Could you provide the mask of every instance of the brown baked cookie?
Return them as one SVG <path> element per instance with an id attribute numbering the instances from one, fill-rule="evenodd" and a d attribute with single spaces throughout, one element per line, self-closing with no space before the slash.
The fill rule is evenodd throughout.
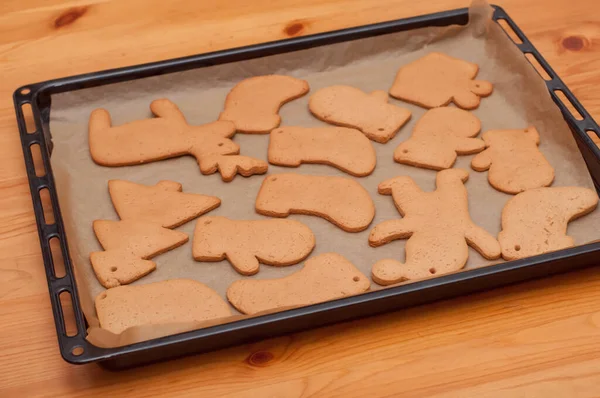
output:
<path id="1" fill-rule="evenodd" d="M 230 316 L 231 312 L 229 305 L 213 290 L 199 282 L 187 279 L 173 279 L 143 285 L 131 286 L 121 286 L 106 290 L 97 296 L 95 300 L 95 306 L 101 328 L 116 334 L 120 334 L 127 329 L 136 326 L 176 323 L 199 322 Z"/>
<path id="2" fill-rule="evenodd" d="M 404 108 L 388 103 L 388 95 L 383 91 L 375 91 L 369 94 L 350 86 L 337 85 L 320 89 L 311 96 L 309 102 L 309 109 L 316 117 L 328 123 L 348 127 L 356 128 L 362 131 L 369 139 L 381 143 L 387 143 L 411 117 L 411 112 Z"/>
<path id="3" fill-rule="evenodd" d="M 540 137 L 535 127 L 529 127 L 525 129 L 509 130 L 493 130 L 485 132 L 482 136 L 487 148 L 472 159 L 471 166 L 474 170 L 481 172 L 489 169 L 488 176 L 489 183 L 496 189 L 505 193 L 514 194 L 527 190 L 551 185 L 554 179 L 554 170 L 539 149 Z"/>
<path id="4" fill-rule="evenodd" d="M 265 311 L 279 309 L 309 305 L 345 297 L 368 291 L 370 287 L 370 281 L 355 266 L 342 256 L 336 253 L 325 253 L 308 259 L 301 270 L 289 276 L 277 279 L 263 280 L 257 280 L 245 279 L 234 282 L 227 290 L 227 298 L 234 307 L 244 314 L 254 314 Z"/>
<path id="5" fill-rule="evenodd" d="M 111 200 L 121 220 L 137 220 L 155 223 L 165 228 L 175 228 L 218 207 L 221 202 L 219 198 L 200 194 L 183 193 L 181 184 L 171 181 L 161 181 L 152 187 L 122 180 L 109 180 L 108 185 Z"/>
<path id="6" fill-rule="evenodd" d="M 281 106 L 290 101 L 303 96 L 310 90 L 307 81 L 288 76 L 278 75 L 265 75 L 248 78 L 238 83 L 229 93 L 226 98 L 224 111 L 220 114 L 219 119 L 233 122 L 238 132 L 246 133 L 263 134 L 269 133 L 273 129 L 279 126 L 281 119 L 278 113 Z"/>
<path id="7" fill-rule="evenodd" d="M 304 163 L 313 163 L 330 165 L 357 177 L 368 175 L 372 173 L 376 165 L 376 155 L 375 150 L 369 140 L 359 131 L 355 129 L 340 127 L 318 127 L 312 128 L 286 126 L 271 131 L 268 153 L 269 162 L 276 165 L 296 167 Z"/>
<path id="8" fill-rule="evenodd" d="M 116 221 L 104 220 L 94 220 L 93 225 L 94 231 L 104 251 L 90 253 L 90 260 L 97 278 L 104 287 L 109 288 L 130 283 L 148 274 L 156 268 L 156 264 L 148 259 L 175 248 L 188 241 L 188 236 L 182 232 L 166 229 L 157 224 L 148 222 L 129 220 Z"/>
<path id="9" fill-rule="evenodd" d="M 264 179 L 256 199 L 256 211 L 260 214 L 276 217 L 286 217 L 290 214 L 302 214 L 318 216 L 327 220 L 348 232 L 358 232 L 366 229 L 374 217 L 375 209 L 373 202 L 368 193 L 359 183 L 352 179 L 334 176 L 320 176 L 293 174 L 276 174 L 268 176 Z"/>
<path id="10" fill-rule="evenodd" d="M 478 65 L 440 53 L 433 52 L 399 69 L 394 82 L 389 92 L 393 97 L 428 108 L 441 107 L 453 102 L 459 107 L 465 109 L 474 109 L 478 107 L 480 102 L 480 97 L 489 96 L 493 90 L 492 84 L 488 81 L 474 80 L 478 72 Z"/>
<path id="11" fill-rule="evenodd" d="M 481 152 L 485 147 L 484 141 L 475 137 L 481 129 L 481 124 L 478 118 L 470 112 L 451 107 L 442 107 L 429 110 L 417 122 L 409 139 L 401 143 L 394 152 L 394 160 L 399 163 L 436 170 L 451 168 L 454 164 L 458 155 L 467 155 Z"/>
<path id="12" fill-rule="evenodd" d="M 518 194 L 509 200 L 504 207 L 502 213 L 502 230 L 498 236 L 502 251 L 502 257 L 506 260 L 513 260 L 571 247 L 575 245 L 573 238 L 567 235 L 567 223 L 591 212 L 596 208 L 598 201 L 598 195 L 592 190 L 580 187 L 553 187 L 532 189 Z"/>
<path id="13" fill-rule="evenodd" d="M 463 183 L 468 179 L 468 171 L 461 169 L 449 169 L 438 172 L 436 179 L 437 190 L 430 192 L 423 192 L 410 177 L 400 176 L 382 182 L 378 188 L 380 194 L 391 195 L 402 219 L 384 221 L 376 226 L 370 233 L 369 244 L 374 247 L 380 246 L 397 239 L 408 239 L 405 247 L 406 253 L 406 264 L 391 259 L 381 260 L 374 265 L 372 271 L 373 280 L 380 285 L 388 285 L 408 280 L 422 279 L 459 270 L 465 266 L 468 258 L 468 245 L 472 247 L 487 259 L 495 259 L 500 257 L 500 247 L 496 239 L 483 229 L 474 224 L 469 216 L 467 191 Z"/>
<path id="14" fill-rule="evenodd" d="M 229 155 L 225 156 L 221 155 L 212 155 L 203 158 L 200 162 L 200 169 L 203 174 L 212 174 L 218 170 L 222 176 L 222 180 L 226 182 L 232 181 L 237 174 L 247 177 L 254 175 L 267 173 L 268 168 L 268 164 L 263 160 L 241 155 Z"/>
<path id="15" fill-rule="evenodd" d="M 305 225 L 297 221 L 277 219 L 257 220 L 231 220 L 224 217 L 203 217 L 197 221 L 192 247 L 194 259 L 198 261 L 220 261 L 226 258 L 238 273 L 245 275 L 253 275 L 259 271 L 259 262 L 265 264 L 276 266 L 286 266 L 295 264 L 306 258 L 315 247 L 315 238 L 311 230 Z"/>
<path id="16" fill-rule="evenodd" d="M 204 158 L 220 155 L 239 155 L 239 146 L 230 139 L 235 133 L 235 127 L 232 122 L 218 121 L 199 126 L 191 126 L 187 123 L 183 114 L 175 104 L 165 98 L 151 102 L 150 109 L 157 118 L 134 121 L 120 126 L 112 127 L 110 115 L 105 109 L 97 109 L 92 112 L 89 122 L 89 147 L 92 158 L 98 165 L 114 167 L 136 165 L 186 155 L 193 155 L 201 165 Z M 217 171 L 216 167 L 212 169 L 205 166 L 205 175 L 208 170 Z M 228 175 L 223 175 L 224 179 L 233 179 Z M 233 158 L 234 163 L 240 160 Z"/>

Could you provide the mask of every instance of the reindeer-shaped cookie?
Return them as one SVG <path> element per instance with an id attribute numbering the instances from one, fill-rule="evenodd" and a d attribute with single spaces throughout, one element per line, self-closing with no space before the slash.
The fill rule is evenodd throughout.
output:
<path id="1" fill-rule="evenodd" d="M 89 122 L 89 145 L 91 156 L 97 164 L 105 166 L 124 166 L 141 164 L 189 154 L 197 158 L 202 174 L 211 174 L 222 168 L 221 173 L 225 181 L 230 181 L 236 174 L 231 172 L 233 162 L 236 172 L 245 175 L 266 173 L 268 165 L 264 161 L 239 155 L 239 146 L 230 139 L 235 133 L 235 127 L 232 122 L 218 121 L 199 126 L 190 126 L 179 108 L 172 102 L 166 99 L 152 101 L 150 108 L 156 118 L 135 121 L 119 126 L 112 127 L 109 112 L 103 109 L 97 109 L 92 112 Z"/>
<path id="2" fill-rule="evenodd" d="M 406 260 L 405 265 L 394 259 L 384 259 L 373 265 L 372 272 L 373 281 L 381 285 L 388 285 L 408 280 L 422 279 L 459 270 L 464 267 L 468 258 L 468 245 L 474 248 L 487 259 L 495 259 L 500 257 L 500 247 L 495 238 L 483 229 L 473 223 L 469 215 L 467 191 L 463 183 L 468 179 L 468 171 L 461 169 L 449 169 L 438 172 L 436 179 L 437 190 L 424 193 L 410 177 L 402 176 L 393 178 L 380 183 L 378 187 L 379 194 L 392 195 L 395 204 L 403 219 L 385 221 L 374 227 L 369 236 L 370 245 L 376 247 L 398 239 L 408 239 L 406 246 Z"/>
<path id="3" fill-rule="evenodd" d="M 471 166 L 476 171 L 484 171 L 489 169 L 488 180 L 493 187 L 500 191 L 511 194 L 516 194 L 529 189 L 542 187 L 551 185 L 554 179 L 554 169 L 546 159 L 538 147 L 540 140 L 539 134 L 535 127 L 529 127 L 525 129 L 507 130 L 493 130 L 485 132 L 482 136 L 487 148 L 472 159 Z"/>

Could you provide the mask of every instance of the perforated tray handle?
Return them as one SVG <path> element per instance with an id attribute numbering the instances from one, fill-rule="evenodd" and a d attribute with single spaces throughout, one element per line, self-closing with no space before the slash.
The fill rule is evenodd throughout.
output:
<path id="1" fill-rule="evenodd" d="M 49 159 L 49 152 L 46 144 L 49 140 L 42 139 L 43 129 L 41 122 L 40 111 L 34 97 L 37 91 L 34 87 L 26 86 L 16 90 L 13 97 L 15 105 L 17 121 L 29 183 L 43 259 L 60 350 L 65 360 L 72 363 L 80 363 L 86 359 L 85 353 L 92 346 L 85 340 L 86 332 L 86 324 L 80 305 L 72 266 L 65 235 Z M 77 333 L 68 337 L 65 325 L 65 315 L 61 304 L 60 295 L 65 292 L 69 292 L 71 298 Z M 50 241 L 52 238 L 58 239 L 64 262 L 65 276 L 56 277 Z M 50 224 L 46 222 L 40 192 L 44 188 L 49 192 L 54 218 L 54 222 Z M 43 176 L 36 176 L 35 166 L 30 147 L 39 144 L 43 165 L 46 171 Z M 24 104 L 30 104 L 35 122 L 35 131 L 28 133 L 23 108 Z"/>

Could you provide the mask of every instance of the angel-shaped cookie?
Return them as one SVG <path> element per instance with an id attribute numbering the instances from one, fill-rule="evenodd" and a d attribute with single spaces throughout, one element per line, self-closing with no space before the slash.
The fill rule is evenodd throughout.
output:
<path id="1" fill-rule="evenodd" d="M 403 264 L 397 260 L 385 259 L 374 264 L 372 271 L 373 280 L 380 285 L 388 285 L 408 280 L 420 279 L 456 271 L 464 267 L 468 258 L 468 245 L 472 247 L 487 259 L 496 259 L 500 257 L 500 246 L 496 239 L 483 229 L 473 223 L 469 215 L 467 191 L 463 183 L 468 179 L 468 171 L 461 169 L 449 169 L 438 172 L 436 179 L 437 190 L 430 192 L 423 192 L 410 177 L 404 176 L 396 177 L 380 183 L 378 187 L 379 194 L 392 195 L 395 204 L 403 219 L 385 221 L 374 227 L 369 236 L 369 245 L 376 247 L 398 239 L 408 239 L 406 246 L 406 262 Z"/>
<path id="2" fill-rule="evenodd" d="M 429 110 L 418 120 L 409 139 L 401 143 L 394 152 L 394 160 L 399 163 L 436 170 L 446 169 L 452 167 L 457 159 L 457 155 L 466 155 L 481 152 L 485 147 L 484 141 L 478 138 L 473 138 L 480 132 L 481 124 L 478 118 L 470 112 L 452 107 L 442 107 Z"/>
<path id="3" fill-rule="evenodd" d="M 166 99 L 152 101 L 150 108 L 156 118 L 135 121 L 118 126 L 111 126 L 111 117 L 106 109 L 96 109 L 91 113 L 89 123 L 89 147 L 92 158 L 98 164 L 104 166 L 121 166 L 136 165 L 190 154 L 196 158 L 203 174 L 211 174 L 220 169 L 224 181 L 231 181 L 237 172 L 243 175 L 262 174 L 267 171 L 268 164 L 261 160 L 239 155 L 239 146 L 230 139 L 235 133 L 234 123 L 227 121 L 218 121 L 198 126 L 192 126 L 188 124 L 183 114 L 174 103 Z"/>

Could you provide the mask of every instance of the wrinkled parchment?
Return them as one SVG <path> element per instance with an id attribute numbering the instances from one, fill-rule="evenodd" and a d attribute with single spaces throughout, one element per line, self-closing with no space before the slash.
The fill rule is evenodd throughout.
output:
<path id="1" fill-rule="evenodd" d="M 164 97 L 171 99 L 179 106 L 191 124 L 202 124 L 216 120 L 222 108 L 226 94 L 240 80 L 251 76 L 276 73 L 294 76 L 309 81 L 311 92 L 330 85 L 339 84 L 351 85 L 366 91 L 389 89 L 398 68 L 432 51 L 438 51 L 476 63 L 481 67 L 478 77 L 494 83 L 494 93 L 474 112 L 482 121 L 483 130 L 535 126 L 541 133 L 541 150 L 556 169 L 555 186 L 577 185 L 593 188 L 593 183 L 569 129 L 542 80 L 498 25 L 491 21 L 491 7 L 477 2 L 471 9 L 471 18 L 468 27 L 428 28 L 397 33 L 240 62 L 160 76 L 55 95 L 52 100 L 51 129 L 55 148 L 51 159 L 84 312 L 89 324 L 88 339 L 94 344 L 106 347 L 117 346 L 241 318 L 239 314 L 231 318 L 199 325 L 187 324 L 135 327 L 117 336 L 99 328 L 92 300 L 104 289 L 95 278 L 88 257 L 90 252 L 102 250 L 92 231 L 92 221 L 96 219 L 118 219 L 108 195 L 107 183 L 108 179 L 122 179 L 149 185 L 164 179 L 182 182 L 184 191 L 219 196 L 222 200 L 221 207 L 209 213 L 237 219 L 259 219 L 264 217 L 254 213 L 254 201 L 264 176 L 236 177 L 232 183 L 223 183 L 218 174 L 203 177 L 194 158 L 188 156 L 139 166 L 108 168 L 94 164 L 89 154 L 87 139 L 87 123 L 91 110 L 100 107 L 109 109 L 115 125 L 150 117 L 149 105 L 152 100 Z M 370 193 L 376 205 L 376 215 L 372 226 L 385 220 L 399 217 L 391 198 L 377 194 L 377 183 L 399 174 L 411 176 L 425 190 L 434 190 L 435 172 L 395 163 L 392 154 L 397 145 L 408 138 L 414 124 L 426 110 L 391 98 L 391 103 L 411 109 L 412 120 L 387 144 L 374 143 L 378 156 L 378 164 L 373 175 L 357 179 Z M 399 240 L 378 248 L 370 248 L 367 240 L 370 228 L 360 233 L 347 233 L 318 217 L 295 215 L 289 217 L 306 223 L 316 235 L 317 246 L 312 255 L 330 251 L 342 253 L 366 275 L 370 275 L 371 265 L 382 258 L 395 258 L 403 261 L 405 241 Z M 195 222 L 191 221 L 178 229 L 190 235 L 190 243 L 155 258 L 157 270 L 133 284 L 142 284 L 174 278 L 190 278 L 206 284 L 217 291 L 224 299 L 227 286 L 242 277 L 225 261 L 213 263 L 196 262 L 192 259 L 191 244 Z M 495 190 L 487 183 L 487 173 L 474 172 L 469 166 L 472 156 L 462 156 L 455 166 L 470 170 L 470 178 L 467 183 L 472 219 L 494 236 L 500 231 L 500 216 L 504 203 L 513 196 Z M 309 95 L 284 105 L 280 112 L 284 125 L 321 126 L 327 125 L 311 116 L 307 108 Z M 570 223 L 569 232 L 580 245 L 600 238 L 596 228 L 600 211 Z M 268 135 L 238 135 L 233 139 L 241 145 L 241 154 L 267 159 Z M 270 165 L 269 174 L 290 171 L 305 174 L 350 176 L 332 167 L 321 165 L 304 165 L 294 170 Z M 274 267 L 262 265 L 256 279 L 281 277 L 299 270 L 302 266 Z M 472 248 L 466 269 L 490 264 Z M 383 288 L 372 283 L 372 290 Z"/>

